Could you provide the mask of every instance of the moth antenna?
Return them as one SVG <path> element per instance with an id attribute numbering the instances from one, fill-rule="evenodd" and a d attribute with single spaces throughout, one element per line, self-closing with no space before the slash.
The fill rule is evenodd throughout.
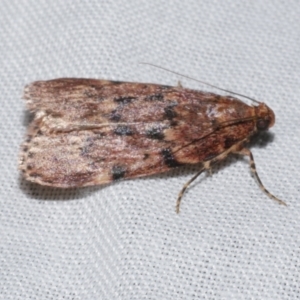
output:
<path id="1" fill-rule="evenodd" d="M 260 102 L 252 98 L 239 93 L 235 92 L 225 89 L 219 87 L 211 84 L 194 78 L 177 72 L 171 70 L 154 64 L 145 62 L 140 62 L 140 64 L 148 65 L 172 73 L 186 78 L 206 85 L 220 90 L 226 92 L 230 93 L 234 95 L 240 96 L 244 98 L 248 99 L 258 104 L 262 102 Z"/>

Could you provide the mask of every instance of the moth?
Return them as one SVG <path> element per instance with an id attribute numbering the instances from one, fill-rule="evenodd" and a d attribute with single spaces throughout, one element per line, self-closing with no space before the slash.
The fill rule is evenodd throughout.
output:
<path id="1" fill-rule="evenodd" d="M 199 172 L 184 185 L 179 195 L 176 206 L 178 213 L 182 196 L 188 186 L 205 170 L 210 170 L 212 166 L 224 159 L 231 153 L 237 153 L 248 157 L 251 169 L 261 189 L 271 198 L 282 204 L 286 204 L 270 193 L 263 185 L 257 173 L 252 153 L 245 145 L 256 132 L 266 130 L 273 126 L 275 119 L 274 113 L 264 102 L 249 106 L 237 98 L 175 86 L 90 79 L 68 78 L 62 78 L 46 81 L 37 81 L 25 86 L 24 96 L 28 110 L 35 115 L 29 127 L 26 139 L 21 148 L 19 166 L 25 178 L 31 182 L 52 187 L 67 188 L 106 184 L 116 180 L 140 177 L 165 172 L 182 165 L 199 164 Z"/>

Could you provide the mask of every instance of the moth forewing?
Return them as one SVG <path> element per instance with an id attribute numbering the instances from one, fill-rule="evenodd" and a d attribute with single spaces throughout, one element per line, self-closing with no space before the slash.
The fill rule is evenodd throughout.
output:
<path id="1" fill-rule="evenodd" d="M 253 106 L 249 106 L 237 98 L 177 87 L 143 83 L 119 82 L 90 79 L 64 78 L 46 81 L 39 81 L 32 83 L 25 88 L 24 96 L 28 109 L 36 115 L 30 125 L 26 139 L 22 146 L 19 165 L 26 179 L 39 184 L 63 188 L 105 184 L 119 179 L 140 177 L 167 171 L 185 164 L 203 163 L 201 171 L 184 186 L 179 196 L 176 207 L 178 213 L 181 196 L 188 186 L 203 170 L 207 169 L 233 152 L 248 156 L 252 171 L 264 192 L 283 205 L 284 203 L 268 192 L 263 186 L 257 174 L 252 154 L 244 145 L 254 133 L 260 130 L 266 130 L 274 124 L 275 118 L 273 111 L 263 103 Z"/>

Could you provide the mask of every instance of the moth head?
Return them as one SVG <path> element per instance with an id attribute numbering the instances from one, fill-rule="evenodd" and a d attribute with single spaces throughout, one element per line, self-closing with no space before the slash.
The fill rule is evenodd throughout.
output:
<path id="1" fill-rule="evenodd" d="M 275 117 L 274 113 L 266 104 L 262 103 L 259 104 L 259 105 L 255 107 L 256 117 L 256 127 L 258 131 L 261 131 L 266 130 L 273 126 L 275 122 Z"/>

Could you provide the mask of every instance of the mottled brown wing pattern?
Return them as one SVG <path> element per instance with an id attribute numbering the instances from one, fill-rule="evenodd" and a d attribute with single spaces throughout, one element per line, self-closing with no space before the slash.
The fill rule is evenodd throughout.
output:
<path id="1" fill-rule="evenodd" d="M 210 168 L 212 164 L 225 158 L 229 153 L 234 152 L 249 156 L 252 171 L 258 180 L 261 188 L 272 198 L 282 202 L 264 188 L 257 174 L 251 152 L 243 147 L 245 142 L 258 130 L 265 130 L 273 125 L 275 119 L 273 111 L 261 102 L 258 106 L 250 106 L 235 98 L 176 87 L 141 83 L 117 82 L 103 80 L 63 78 L 47 81 L 37 81 L 25 87 L 24 96 L 28 109 L 34 113 L 34 119 L 29 128 L 27 138 L 22 147 L 19 165 L 26 179 L 39 184 L 66 188 L 102 184 L 123 178 L 131 178 L 164 172 L 184 164 L 193 164 L 202 162 L 202 170 Z M 178 211 L 181 196 L 183 192 L 196 175 L 185 186 L 180 194 L 177 205 Z"/>
<path id="2" fill-rule="evenodd" d="M 247 125 L 239 123 L 217 129 L 218 125 L 225 121 L 239 119 L 252 112 L 252 108 L 236 99 L 181 88 L 149 84 L 128 83 L 83 79 L 61 79 L 30 84 L 25 90 L 25 97 L 29 109 L 37 114 L 31 126 L 27 141 L 24 145 L 21 160 L 21 167 L 27 179 L 45 185 L 64 187 L 103 184 L 119 178 L 130 178 L 164 172 L 178 165 L 196 163 L 212 159 L 239 142 L 247 138 L 253 129 L 253 120 L 248 121 Z M 229 105 L 241 105 L 244 109 L 234 110 L 225 117 L 224 113 Z"/>

